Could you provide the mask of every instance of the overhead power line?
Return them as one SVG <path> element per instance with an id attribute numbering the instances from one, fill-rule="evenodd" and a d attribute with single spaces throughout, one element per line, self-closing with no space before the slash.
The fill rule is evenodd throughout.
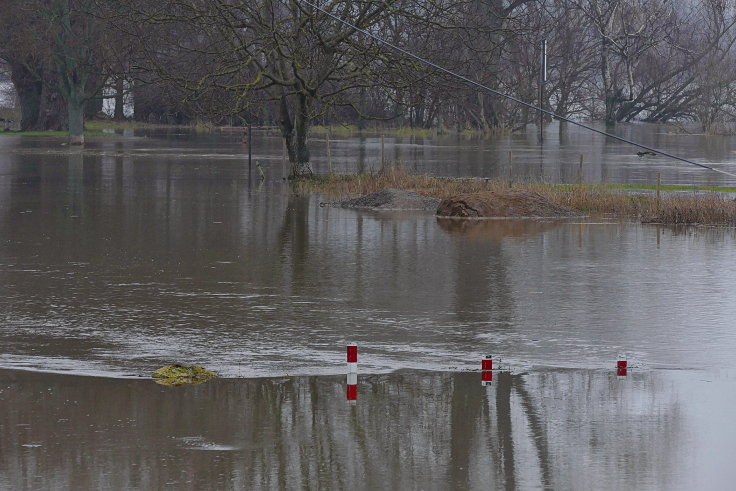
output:
<path id="1" fill-rule="evenodd" d="M 297 0 L 319 11 L 344 25 L 349 27 L 362 34 L 371 38 L 385 46 L 406 56 L 446 74 L 463 81 L 470 85 L 507 99 L 552 117 L 558 120 L 566 122 L 613 139 L 645 149 L 685 163 L 733 177 L 736 177 L 736 174 L 678 156 L 665 151 L 636 142 L 595 128 L 524 101 L 494 89 L 439 65 L 425 58 L 419 56 L 407 50 L 389 42 L 347 21 L 307 0 Z"/>

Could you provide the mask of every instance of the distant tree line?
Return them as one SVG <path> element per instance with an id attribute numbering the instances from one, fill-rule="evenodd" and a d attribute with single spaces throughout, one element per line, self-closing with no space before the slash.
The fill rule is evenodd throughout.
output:
<path id="1" fill-rule="evenodd" d="M 100 113 L 103 92 L 116 100 L 114 119 L 124 119 L 123 98 L 130 92 L 135 100 L 134 120 L 161 123 L 186 123 L 202 119 L 218 124 L 257 124 L 278 126 L 285 138 L 294 176 L 311 173 L 307 141 L 310 125 L 337 123 L 362 125 L 374 118 L 401 127 L 469 129 L 491 131 L 520 128 L 538 117 L 532 110 L 469 86 L 390 50 L 355 28 L 368 32 L 499 91 L 569 117 L 602 120 L 609 124 L 631 121 L 697 121 L 709 132 L 734 122 L 736 115 L 736 0 L 311 0 L 5 0 L 0 25 L 0 57 L 8 68 L 20 102 L 23 129 L 67 129 L 79 142 L 84 120 Z M 540 41 L 547 41 L 548 79 L 539 98 Z M 351 24 L 339 23 L 314 5 Z"/>

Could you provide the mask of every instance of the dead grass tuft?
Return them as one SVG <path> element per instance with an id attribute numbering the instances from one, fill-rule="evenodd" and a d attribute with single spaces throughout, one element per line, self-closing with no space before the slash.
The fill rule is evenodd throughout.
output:
<path id="1" fill-rule="evenodd" d="M 702 193 L 684 196 L 673 196 L 663 197 L 658 204 L 655 197 L 631 193 L 624 190 L 592 186 L 556 185 L 537 183 L 516 183 L 495 179 L 436 178 L 425 175 L 413 175 L 394 165 L 375 173 L 344 176 L 331 175 L 297 183 L 297 191 L 317 191 L 334 200 L 361 196 L 387 188 L 397 188 L 415 192 L 428 197 L 446 198 L 459 194 L 486 191 L 498 191 L 512 187 L 538 193 L 553 202 L 576 209 L 587 215 L 612 216 L 635 218 L 647 223 L 719 225 L 736 226 L 736 202 L 716 193 Z"/>

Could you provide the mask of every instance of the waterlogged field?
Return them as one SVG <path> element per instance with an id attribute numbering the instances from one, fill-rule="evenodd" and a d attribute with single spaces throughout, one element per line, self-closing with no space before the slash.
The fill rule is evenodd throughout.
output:
<path id="1" fill-rule="evenodd" d="M 199 135 L 163 129 L 159 133 L 93 140 L 84 150 L 61 148 L 62 140 L 37 137 L 0 138 L 0 351 L 3 448 L 1 487 L 117 487 L 250 487 L 346 487 L 363 475 L 365 487 L 496 488 L 716 489 L 733 477 L 728 417 L 736 365 L 736 304 L 733 300 L 735 230 L 731 228 L 667 228 L 613 220 L 444 222 L 426 213 L 384 213 L 320 207 L 321 196 L 293 194 L 284 182 L 279 141 L 264 135 L 254 140 L 254 158 L 264 166 L 267 180 L 251 179 L 240 135 Z M 490 142 L 400 140 L 387 147 L 409 166 L 438 175 L 541 176 L 552 182 L 577 182 L 577 153 L 588 152 L 590 183 L 642 183 L 660 171 L 666 184 L 734 185 L 725 178 L 654 159 L 644 160 L 580 134 L 548 150 L 516 136 Z M 162 387 L 141 378 L 170 363 L 203 365 L 227 378 L 188 388 Z M 344 138 L 335 142 L 333 167 L 346 173 L 376 165 L 381 141 Z M 357 406 L 345 404 L 345 344 L 356 341 L 360 351 Z M 491 352 L 503 366 L 489 387 L 480 387 L 480 359 Z M 686 156 L 718 156 L 726 169 L 728 140 L 715 147 L 683 146 Z M 89 464 L 79 471 L 62 451 L 70 443 Z M 633 366 L 625 378 L 617 378 L 614 366 L 622 352 Z M 644 132 L 641 137 L 668 143 L 667 136 Z M 317 169 L 329 166 L 316 149 Z M 502 159 L 512 149 L 514 165 Z"/>

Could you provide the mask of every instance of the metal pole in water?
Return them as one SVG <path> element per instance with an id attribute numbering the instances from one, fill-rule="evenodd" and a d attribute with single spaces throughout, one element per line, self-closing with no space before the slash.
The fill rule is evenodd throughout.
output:
<path id="1" fill-rule="evenodd" d="M 583 165 L 584 159 L 583 154 L 580 154 L 579 159 L 579 167 L 578 180 L 578 184 L 581 188 L 582 187 L 583 181 Z"/>
<path id="2" fill-rule="evenodd" d="M 513 152 L 510 150 L 508 153 L 508 164 L 509 168 L 508 185 L 510 187 L 512 187 L 513 178 L 512 174 L 513 164 Z"/>
<path id="3" fill-rule="evenodd" d="M 539 107 L 544 110 L 543 91 L 544 84 L 547 80 L 547 66 L 546 43 L 546 39 L 542 39 L 540 49 L 540 65 L 539 88 Z M 544 139 L 543 134 L 543 123 L 544 111 L 539 111 L 539 125 L 540 143 L 543 143 Z"/>
<path id="4" fill-rule="evenodd" d="M 381 168 L 385 167 L 384 166 L 384 136 L 382 133 L 381 138 L 381 147 L 380 156 Z"/>
<path id="5" fill-rule="evenodd" d="M 327 152 L 328 162 L 329 173 L 332 174 L 333 171 L 332 162 L 330 143 L 330 135 L 329 130 L 326 135 L 326 148 Z"/>
<path id="6" fill-rule="evenodd" d="M 658 214 L 660 210 L 660 194 L 661 178 L 661 174 L 659 171 L 657 174 L 656 195 L 656 210 Z"/>
<path id="7" fill-rule="evenodd" d="M 287 149 L 286 144 L 286 140 L 282 138 L 282 175 L 285 179 L 287 177 L 286 166 Z"/>
<path id="8" fill-rule="evenodd" d="M 248 124 L 248 152 L 249 174 L 249 180 L 252 174 L 252 129 L 251 124 Z"/>

